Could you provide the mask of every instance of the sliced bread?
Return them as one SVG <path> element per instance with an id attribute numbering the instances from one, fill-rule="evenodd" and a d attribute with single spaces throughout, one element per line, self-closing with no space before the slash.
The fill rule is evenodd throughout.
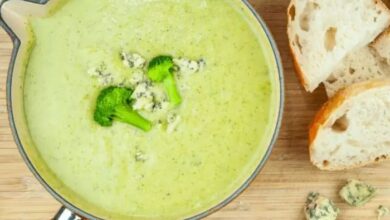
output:
<path id="1" fill-rule="evenodd" d="M 347 54 L 352 51 L 367 45 L 375 39 L 390 23 L 390 12 L 381 0 L 292 0 L 288 9 L 288 25 L 287 29 L 289 40 L 289 44 L 292 52 L 297 73 L 303 85 L 307 91 L 313 91 L 321 82 L 325 81 Z"/>
<path id="2" fill-rule="evenodd" d="M 390 156 L 390 84 L 390 80 L 382 80 L 380 81 L 368 81 L 352 85 L 340 91 L 327 102 L 317 114 L 311 126 L 309 134 L 309 143 L 310 157 L 313 164 L 319 168 L 325 170 L 342 170 L 361 166 L 386 159 Z"/>
<path id="3" fill-rule="evenodd" d="M 332 97 L 336 92 L 352 84 L 364 81 L 378 79 L 386 78 L 390 77 L 390 30 L 387 30 L 378 37 L 374 42 L 369 45 L 349 53 L 332 73 L 324 83 L 328 97 Z"/>

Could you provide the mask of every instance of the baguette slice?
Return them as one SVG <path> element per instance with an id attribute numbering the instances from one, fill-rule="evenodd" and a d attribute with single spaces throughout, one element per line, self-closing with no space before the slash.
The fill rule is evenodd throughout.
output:
<path id="1" fill-rule="evenodd" d="M 380 81 L 368 81 L 352 85 L 339 92 L 326 103 L 317 114 L 311 126 L 309 134 L 309 144 L 310 156 L 312 163 L 320 169 L 325 170 L 342 170 L 362 166 L 389 158 L 390 151 L 390 80 L 382 80 Z"/>
<path id="2" fill-rule="evenodd" d="M 287 30 L 289 39 L 289 43 L 293 56 L 296 70 L 301 82 L 307 91 L 313 91 L 321 82 L 325 81 L 347 54 L 352 51 L 367 45 L 375 39 L 390 23 L 390 11 L 381 0 L 292 0 L 288 9 L 288 25 Z"/>
<path id="3" fill-rule="evenodd" d="M 369 45 L 354 51 L 347 55 L 334 71 L 332 73 L 324 83 L 328 97 L 332 97 L 336 92 L 348 86 L 359 82 L 377 79 L 390 78 L 390 30 L 387 30 L 378 37 L 374 42 Z"/>

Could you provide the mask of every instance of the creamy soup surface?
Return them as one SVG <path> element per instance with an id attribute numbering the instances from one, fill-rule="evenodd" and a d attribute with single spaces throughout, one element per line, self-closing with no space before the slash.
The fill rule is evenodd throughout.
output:
<path id="1" fill-rule="evenodd" d="M 87 211 L 107 219 L 124 218 L 131 216 L 176 218 L 190 216 L 219 203 L 240 186 L 253 172 L 267 147 L 260 144 L 264 139 L 266 131 L 270 129 L 271 99 L 274 88 L 263 54 L 262 44 L 254 33 L 255 20 L 244 13 L 233 1 L 211 0 L 69 0 L 46 18 L 31 18 L 31 28 L 35 38 L 26 71 L 24 94 L 25 112 L 33 141 L 44 162 L 65 187 L 58 189 L 65 198 L 78 197 L 96 207 Z M 114 122 L 113 127 L 102 127 L 93 120 L 96 98 L 103 87 L 86 73 L 91 66 L 103 61 L 114 71 L 122 76 L 131 75 L 133 71 L 118 64 L 114 57 L 122 49 L 139 53 L 148 60 L 157 55 L 168 54 L 177 57 L 203 58 L 207 64 L 203 71 L 193 74 L 185 80 L 177 80 L 183 102 L 175 110 L 181 119 L 174 132 L 169 132 L 156 126 L 148 133 L 120 122 Z M 83 203 L 70 200 L 77 206 L 84 209 Z M 150 113 L 139 112 L 146 117 Z"/>

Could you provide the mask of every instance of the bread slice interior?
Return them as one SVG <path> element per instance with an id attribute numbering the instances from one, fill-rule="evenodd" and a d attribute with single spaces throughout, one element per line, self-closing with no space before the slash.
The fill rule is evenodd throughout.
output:
<path id="1" fill-rule="evenodd" d="M 336 92 L 346 87 L 355 83 L 371 80 L 389 78 L 390 76 L 390 30 L 387 30 L 376 40 L 369 45 L 354 51 L 347 55 L 334 71 L 332 73 L 324 83 L 328 97 L 332 97 Z"/>
<path id="2" fill-rule="evenodd" d="M 379 81 L 369 81 L 352 85 L 339 92 L 327 102 L 317 114 L 310 129 L 310 155 L 312 163 L 319 168 L 325 170 L 342 170 L 357 167 L 387 159 L 390 153 L 390 80 L 383 80 Z"/>

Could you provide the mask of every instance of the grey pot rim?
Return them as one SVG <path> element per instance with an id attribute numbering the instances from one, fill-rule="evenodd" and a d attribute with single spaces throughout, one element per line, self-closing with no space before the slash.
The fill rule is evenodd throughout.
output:
<path id="1" fill-rule="evenodd" d="M 280 86 L 279 91 L 280 96 L 279 99 L 280 100 L 276 123 L 273 131 L 274 131 L 266 152 L 254 171 L 246 181 L 235 191 L 221 202 L 205 211 L 188 218 L 190 220 L 201 219 L 219 210 L 231 202 L 241 194 L 253 181 L 258 175 L 268 160 L 270 156 L 275 144 L 280 131 L 284 109 L 284 72 L 280 54 L 276 43 L 268 27 L 262 18 L 248 1 L 249 0 L 241 0 L 256 18 L 259 24 L 264 31 L 271 46 L 278 71 L 278 78 Z M 79 208 L 64 198 L 43 179 L 33 165 L 24 149 L 18 134 L 14 118 L 12 103 L 12 88 L 13 72 L 16 58 L 20 45 L 20 40 L 8 25 L 4 21 L 0 12 L 0 26 L 5 30 L 12 40 L 13 48 L 9 65 L 6 82 L 6 95 L 8 118 L 13 137 L 19 151 L 19 152 L 29 169 L 44 188 L 59 202 L 68 209 L 77 214 L 89 219 L 102 219 Z M 22 0 L 25 1 L 40 4 L 45 4 L 50 0 Z M 9 0 L 3 0 L 0 4 L 0 10 L 4 3 Z"/>

